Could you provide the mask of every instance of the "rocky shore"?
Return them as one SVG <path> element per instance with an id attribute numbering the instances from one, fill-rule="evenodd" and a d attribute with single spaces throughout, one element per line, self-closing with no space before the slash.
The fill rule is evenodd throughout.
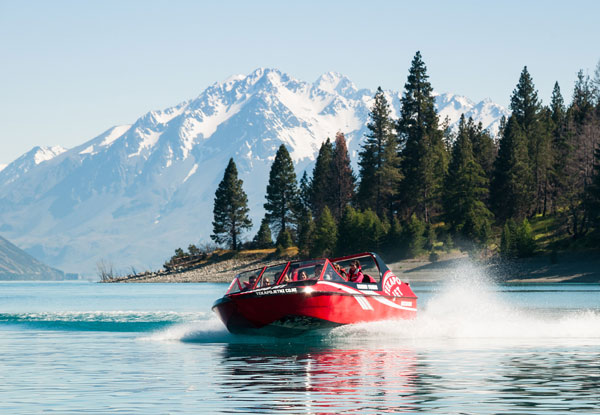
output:
<path id="1" fill-rule="evenodd" d="M 464 254 L 449 255 L 435 262 L 431 262 L 425 259 L 411 259 L 388 263 L 390 267 L 401 279 L 411 282 L 426 282 L 441 281 L 458 276 L 465 272 L 480 273 L 500 282 L 519 283 L 600 283 L 600 254 L 597 252 L 562 253 L 555 258 L 545 255 L 507 262 L 473 262 Z M 283 262 L 285 259 L 268 259 L 269 255 L 254 255 L 246 256 L 242 255 L 203 264 L 189 270 L 148 272 L 131 276 L 115 278 L 109 282 L 132 283 L 165 283 L 230 282 L 235 275 L 242 271 Z"/>

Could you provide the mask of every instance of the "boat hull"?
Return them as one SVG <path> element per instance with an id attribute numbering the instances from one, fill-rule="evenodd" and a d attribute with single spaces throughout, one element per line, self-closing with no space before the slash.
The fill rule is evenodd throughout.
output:
<path id="1" fill-rule="evenodd" d="M 222 297 L 214 304 L 213 308 L 230 332 L 238 334 L 296 335 L 306 331 L 355 323 L 394 319 L 404 319 L 413 318 L 416 314 L 416 296 L 390 296 L 374 290 L 378 285 L 342 283 L 320 281 L 312 284 L 285 284 L 251 292 Z"/>

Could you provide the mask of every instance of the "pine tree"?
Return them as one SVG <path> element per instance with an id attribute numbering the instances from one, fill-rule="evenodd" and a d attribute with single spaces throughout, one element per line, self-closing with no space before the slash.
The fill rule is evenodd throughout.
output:
<path id="1" fill-rule="evenodd" d="M 281 234 L 294 228 L 296 216 L 296 210 L 298 206 L 298 193 L 296 180 L 296 176 L 291 158 L 285 146 L 282 143 L 277 152 L 269 174 L 269 181 L 266 192 L 266 202 L 264 206 L 266 212 L 265 217 L 267 221 L 278 233 L 278 239 Z"/>
<path id="2" fill-rule="evenodd" d="M 332 204 L 331 185 L 333 173 L 332 169 L 333 151 L 333 146 L 329 138 L 320 146 L 313 173 L 310 188 L 312 212 L 315 218 L 319 218 L 325 206 L 329 206 Z"/>
<path id="3" fill-rule="evenodd" d="M 419 255 L 423 253 L 426 241 L 425 236 L 425 223 L 418 218 L 416 214 L 412 214 L 409 220 L 404 228 L 405 232 L 404 239 L 407 245 L 407 253 L 409 257 L 414 257 Z"/>
<path id="4" fill-rule="evenodd" d="M 497 154 L 497 148 L 494 139 L 487 130 L 484 130 L 481 121 L 476 126 L 470 116 L 467 122 L 467 128 L 473 149 L 473 155 L 476 161 L 482 168 L 488 181 L 493 178 L 494 164 Z"/>
<path id="5" fill-rule="evenodd" d="M 347 205 L 339 222 L 338 227 L 338 239 L 336 251 L 336 255 L 341 256 L 359 252 L 359 241 L 362 236 L 360 233 L 360 225 L 359 213 L 352 206 Z"/>
<path id="6" fill-rule="evenodd" d="M 357 196 L 358 205 L 363 209 L 372 208 L 382 218 L 386 213 L 390 216 L 393 211 L 392 206 L 400 179 L 398 149 L 393 123 L 390 115 L 391 111 L 382 89 L 379 87 L 374 98 L 374 103 L 369 114 L 368 133 L 359 155 L 360 179 Z"/>
<path id="7" fill-rule="evenodd" d="M 311 255 L 311 257 L 326 257 L 332 255 L 336 246 L 337 240 L 337 229 L 335 221 L 328 207 L 325 206 L 320 217 L 315 224 L 314 239 Z"/>
<path id="8" fill-rule="evenodd" d="M 552 210 L 555 214 L 559 204 L 566 190 L 566 173 L 568 158 L 570 150 L 565 127 L 566 113 L 564 102 L 558 82 L 556 82 L 553 89 L 550 106 L 552 125 L 551 123 L 552 139 L 552 165 L 550 174 L 551 200 Z"/>
<path id="9" fill-rule="evenodd" d="M 511 116 L 503 131 L 500 141 L 499 153 L 495 163 L 494 176 L 491 186 L 492 203 L 496 216 L 504 220 L 511 218 L 522 218 L 531 212 L 531 197 L 533 184 L 528 157 L 528 151 L 525 136 L 516 118 Z"/>
<path id="10" fill-rule="evenodd" d="M 597 115 L 594 105 L 594 90 L 590 77 L 584 77 L 583 72 L 579 71 L 573 94 L 573 101 L 567 112 L 565 127 L 569 150 L 566 166 L 565 192 L 561 200 L 567 230 L 574 238 L 578 238 L 586 234 L 589 229 L 589 222 L 585 202 L 588 187 L 591 183 L 594 170 L 594 151 L 600 143 L 600 119 Z"/>
<path id="11" fill-rule="evenodd" d="M 360 235 L 358 251 L 379 251 L 385 241 L 385 238 L 389 230 L 389 226 L 386 222 L 381 220 L 377 214 L 372 209 L 367 209 L 359 215 L 359 224 L 358 235 Z"/>
<path id="12" fill-rule="evenodd" d="M 530 224 L 525 217 L 521 224 L 517 229 L 515 237 L 516 249 L 516 253 L 517 257 L 522 258 L 529 257 L 533 255 L 536 249 L 536 243 L 534 238 L 532 229 Z"/>
<path id="13" fill-rule="evenodd" d="M 302 216 L 308 212 L 312 211 L 311 206 L 311 191 L 310 182 L 307 175 L 307 171 L 304 171 L 299 183 L 299 203 L 298 207 L 299 215 Z"/>
<path id="14" fill-rule="evenodd" d="M 297 244 L 299 251 L 299 255 L 302 257 L 309 257 L 310 253 L 313 248 L 314 240 L 315 224 L 312 217 L 310 210 L 305 210 L 300 217 L 298 224 L 297 235 Z"/>
<path id="15" fill-rule="evenodd" d="M 402 205 L 407 213 L 414 212 L 426 222 L 430 222 L 432 216 L 437 213 L 439 206 L 442 186 L 447 167 L 447 157 L 446 150 L 443 140 L 443 132 L 438 129 L 438 118 L 434 104 L 433 90 L 428 80 L 425 65 L 421 58 L 421 53 L 417 52 L 412 63 L 402 99 L 401 115 L 397 126 L 399 142 L 401 150 L 401 170 L 403 177 L 401 185 Z"/>
<path id="16" fill-rule="evenodd" d="M 520 76 L 519 81 L 511 97 L 510 109 L 512 110 L 512 116 L 519 125 L 525 137 L 528 151 L 529 167 L 533 181 L 532 194 L 529 199 L 531 205 L 529 210 L 541 213 L 547 199 L 548 186 L 547 182 L 551 165 L 550 147 L 551 143 L 551 136 L 548 129 L 541 121 L 541 105 L 531 77 L 525 65 Z"/>
<path id="17" fill-rule="evenodd" d="M 444 189 L 445 218 L 452 232 L 472 241 L 479 239 L 481 228 L 493 217 L 484 202 L 487 198 L 488 190 L 488 182 L 483 170 L 474 157 L 471 140 L 474 127 L 472 121 L 466 122 L 463 114 L 459 122 L 458 133 L 452 149 L 452 157 Z"/>
<path id="18" fill-rule="evenodd" d="M 345 207 L 354 197 L 355 180 L 350 163 L 346 141 L 343 133 L 339 132 L 336 135 L 335 146 L 333 151 L 331 171 L 332 171 L 330 189 L 332 202 L 331 211 L 336 222 L 341 218 Z"/>
<path id="19" fill-rule="evenodd" d="M 586 208 L 591 225 L 594 226 L 596 233 L 600 235 L 600 146 L 595 151 L 594 171 L 591 182 L 587 189 Z"/>
<path id="20" fill-rule="evenodd" d="M 272 234 L 268 223 L 266 219 L 267 218 L 263 218 L 259 229 L 253 240 L 253 241 L 257 248 L 262 249 L 269 248 L 273 246 Z"/>
<path id="21" fill-rule="evenodd" d="M 501 237 L 500 248 L 500 253 L 501 257 L 507 259 L 514 258 L 516 255 L 516 244 L 515 240 L 516 236 L 516 225 L 512 219 L 508 219 L 504 224 L 502 233 Z"/>
<path id="22" fill-rule="evenodd" d="M 238 178 L 237 168 L 232 158 L 231 158 L 225 171 L 224 176 L 216 191 L 215 196 L 213 212 L 214 216 L 213 225 L 213 233 L 210 237 L 217 243 L 227 243 L 234 250 L 239 249 L 240 236 L 243 231 L 252 227 L 252 222 L 248 216 L 249 211 L 247 197 L 242 187 L 243 181 Z"/>

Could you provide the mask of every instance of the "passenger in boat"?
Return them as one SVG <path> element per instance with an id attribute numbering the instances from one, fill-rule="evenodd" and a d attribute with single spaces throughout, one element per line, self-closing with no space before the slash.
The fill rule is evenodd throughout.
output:
<path id="1" fill-rule="evenodd" d="M 364 278 L 361 268 L 360 263 L 358 260 L 353 260 L 350 265 L 348 276 L 348 280 L 351 282 L 359 283 L 363 282 L 363 278 Z"/>
<path id="2" fill-rule="evenodd" d="M 244 282 L 244 287 L 242 290 L 242 291 L 246 291 L 251 289 L 253 287 L 256 280 L 256 276 L 251 276 L 247 282 Z"/>
<path id="3" fill-rule="evenodd" d="M 338 263 L 335 263 L 334 266 L 335 270 L 339 273 L 338 274 L 346 279 L 348 279 L 348 277 L 346 271 L 342 268 L 341 267 Z"/>
<path id="4" fill-rule="evenodd" d="M 318 280 L 322 271 L 322 265 L 316 265 L 314 271 L 314 275 L 313 279 L 317 279 Z"/>

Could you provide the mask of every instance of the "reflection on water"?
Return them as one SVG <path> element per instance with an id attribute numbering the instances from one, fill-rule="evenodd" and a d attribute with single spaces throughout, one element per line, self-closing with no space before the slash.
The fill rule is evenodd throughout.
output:
<path id="1" fill-rule="evenodd" d="M 311 413 L 336 412 L 408 412 L 415 411 L 418 384 L 415 353 L 408 350 L 346 349 L 322 348 L 298 345 L 253 345 L 231 344 L 223 347 L 221 365 L 226 381 L 220 383 L 219 394 L 224 398 L 237 400 L 242 406 L 235 409 L 251 412 L 261 412 L 274 410 Z"/>
<path id="2" fill-rule="evenodd" d="M 499 287 L 474 276 L 462 271 L 463 278 L 436 285 L 413 286 L 420 298 L 419 317 L 410 321 L 391 321 L 347 326 L 290 339 L 233 336 L 210 311 L 210 305 L 227 287 L 213 285 L 100 286 L 77 284 L 0 284 L 0 338 L 0 414 L 54 413 L 58 414 L 119 413 L 133 414 L 264 413 L 338 413 L 513 414 L 600 413 L 600 291 L 598 285 L 564 286 Z"/>
<path id="3" fill-rule="evenodd" d="M 550 413 L 564 411 L 600 411 L 600 351 L 596 348 L 580 347 L 573 350 L 559 349 L 534 352 L 527 348 L 510 353 L 500 348 L 488 348 L 476 351 L 433 349 L 417 350 L 409 348 L 378 349 L 370 346 L 352 349 L 279 344 L 229 344 L 223 346 L 219 362 L 220 366 L 216 393 L 232 405 L 232 410 L 252 413 L 286 411 L 296 413 L 382 413 L 386 412 L 463 413 L 495 413 L 515 411 L 519 413 Z"/>

